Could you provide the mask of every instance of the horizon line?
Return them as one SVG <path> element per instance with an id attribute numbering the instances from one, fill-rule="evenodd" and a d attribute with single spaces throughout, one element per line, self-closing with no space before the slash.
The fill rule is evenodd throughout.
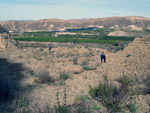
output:
<path id="1" fill-rule="evenodd" d="M 81 18 L 72 18 L 68 19 L 58 18 L 50 18 L 36 19 L 31 20 L 33 19 L 28 19 L 16 20 L 18 19 L 14 20 L 16 19 L 11 20 L 7 20 L 1 21 L 0 22 L 4 22 L 15 21 L 35 21 L 46 20 L 50 20 L 54 19 L 59 20 L 65 20 L 72 21 L 70 20 L 75 21 L 82 21 L 92 19 L 97 19 L 106 18 L 110 18 L 117 17 L 115 18 L 119 17 L 117 18 L 122 17 L 122 18 L 125 17 L 137 17 L 146 18 L 150 18 L 150 17 L 140 16 L 131 15 L 129 16 L 113 16 L 101 17 L 97 17 L 93 18 L 95 17 L 91 18 L 93 17 L 89 18 L 83 18 L 85 17 Z"/>

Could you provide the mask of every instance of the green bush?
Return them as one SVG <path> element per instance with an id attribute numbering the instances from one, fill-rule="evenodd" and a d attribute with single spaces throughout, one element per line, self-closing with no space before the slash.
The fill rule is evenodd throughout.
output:
<path id="1" fill-rule="evenodd" d="M 129 91 L 129 87 L 133 81 L 133 80 L 129 78 L 129 76 L 123 74 L 122 78 L 120 79 L 121 85 L 121 91 L 125 92 L 125 93 Z"/>
<path id="2" fill-rule="evenodd" d="M 127 54 L 126 58 L 127 57 L 130 57 L 131 55 L 132 54 Z"/>
<path id="3" fill-rule="evenodd" d="M 107 77 L 105 77 L 105 80 L 103 84 L 100 80 L 99 86 L 96 88 L 92 88 L 92 86 L 89 92 L 90 94 L 93 98 L 98 97 L 102 103 L 103 101 L 104 103 L 104 105 L 108 108 L 106 109 L 113 111 L 111 112 L 116 112 L 121 111 L 122 107 L 121 105 L 122 101 L 123 98 L 128 95 L 129 89 L 129 88 L 131 81 L 128 76 L 124 76 L 120 79 L 121 87 L 119 88 L 117 88 L 110 83 Z"/>
<path id="4" fill-rule="evenodd" d="M 29 103 L 26 97 L 24 96 L 19 96 L 19 100 L 18 98 L 16 105 L 17 104 L 18 107 L 26 107 L 30 104 Z"/>
<path id="5" fill-rule="evenodd" d="M 117 47 L 115 50 L 115 52 L 117 52 L 124 49 L 124 46 L 119 46 L 121 47 Z"/>
<path id="6" fill-rule="evenodd" d="M 136 113 L 137 108 L 136 105 L 136 101 L 134 99 L 134 103 L 130 103 L 128 106 L 130 112 L 132 113 Z"/>
<path id="7" fill-rule="evenodd" d="M 91 109 L 95 110 L 99 110 L 101 108 L 96 104 L 95 103 L 93 104 L 92 105 Z"/>
<path id="8" fill-rule="evenodd" d="M 56 110 L 56 113 L 67 113 L 67 109 L 66 106 L 62 106 L 60 104 Z"/>
<path id="9" fill-rule="evenodd" d="M 69 73 L 65 72 L 61 72 L 60 75 L 60 79 L 62 80 L 66 80 L 70 78 L 70 77 Z"/>

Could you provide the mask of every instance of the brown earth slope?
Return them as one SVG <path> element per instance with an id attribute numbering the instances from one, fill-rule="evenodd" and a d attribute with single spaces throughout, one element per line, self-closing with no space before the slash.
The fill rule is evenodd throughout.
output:
<path id="1" fill-rule="evenodd" d="M 0 49 L 3 50 L 13 50 L 17 49 L 17 43 L 16 42 L 11 35 L 8 30 L 0 26 Z"/>
<path id="2" fill-rule="evenodd" d="M 127 75 L 131 78 L 137 77 L 142 79 L 143 78 L 150 73 L 150 37 L 137 38 L 124 49 L 116 53 L 108 52 L 99 48 L 95 48 L 85 47 L 80 45 L 76 45 L 71 47 L 61 47 L 53 45 L 52 51 L 49 55 L 48 48 L 28 48 L 21 50 L 17 50 L 13 52 L 0 52 L 1 59 L 2 58 L 8 59 L 10 63 L 20 63 L 24 66 L 24 70 L 22 70 L 23 78 L 20 82 L 20 86 L 22 87 L 17 94 L 23 90 L 23 96 L 27 98 L 29 102 L 29 107 L 19 107 L 15 110 L 18 111 L 30 108 L 37 112 L 38 109 L 45 109 L 45 106 L 53 107 L 57 106 L 58 101 L 58 97 L 61 105 L 65 104 L 64 103 L 64 92 L 66 96 L 66 105 L 72 105 L 78 102 L 78 97 L 82 95 L 87 95 L 90 97 L 89 93 L 90 87 L 97 87 L 100 81 L 104 82 L 104 76 L 108 75 L 107 76 L 110 81 L 117 87 L 119 87 L 119 82 L 117 81 L 123 74 Z M 150 100 L 150 96 L 141 94 L 138 96 L 136 96 L 136 102 L 137 110 L 136 108 L 137 113 L 145 113 L 149 112 L 150 106 L 149 107 Z M 50 76 L 54 79 L 55 83 L 45 84 L 41 84 L 37 82 L 38 76 L 43 72 L 48 72 Z M 92 99 L 92 101 L 97 103 L 101 108 L 98 112 L 102 112 L 104 113 L 109 112 L 106 107 L 101 103 Z M 99 57 L 102 51 L 104 51 L 107 59 L 106 63 L 100 63 L 100 59 Z M 66 73 L 71 77 L 65 81 L 61 81 L 60 77 L 59 77 L 61 73 Z M 133 100 L 131 95 L 124 103 L 124 105 L 128 103 Z M 75 65 L 73 62 L 74 57 L 78 57 L 78 63 Z M 91 68 L 89 70 L 84 68 L 85 65 Z M 127 109 L 122 109 L 127 113 L 130 111 Z M 16 105 L 15 101 L 11 107 Z M 6 106 L 6 110 L 11 106 Z"/>

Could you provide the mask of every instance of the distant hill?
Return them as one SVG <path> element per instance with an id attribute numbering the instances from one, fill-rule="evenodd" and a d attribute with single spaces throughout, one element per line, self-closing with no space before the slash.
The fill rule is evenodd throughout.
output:
<path id="1" fill-rule="evenodd" d="M 64 29 L 76 28 L 91 27 L 105 27 L 103 26 L 112 27 L 116 26 L 119 27 L 126 27 L 131 26 L 133 25 L 137 27 L 142 27 L 139 29 L 142 29 L 150 27 L 150 18 L 134 16 L 130 16 L 126 17 L 108 17 L 104 18 L 86 19 L 74 19 L 70 20 L 54 19 L 48 19 L 33 21 L 12 21 L 0 22 L 0 26 L 1 25 L 6 28 L 11 32 L 20 32 L 29 31 L 27 32 L 34 31 L 50 31 Z"/>

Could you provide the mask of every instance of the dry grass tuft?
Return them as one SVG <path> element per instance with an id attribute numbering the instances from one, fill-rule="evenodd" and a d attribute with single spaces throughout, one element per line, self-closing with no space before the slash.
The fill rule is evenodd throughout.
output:
<path id="1" fill-rule="evenodd" d="M 47 83 L 51 83 L 55 81 L 54 80 L 53 78 L 49 76 L 51 74 L 49 72 L 45 71 L 43 72 L 39 75 L 38 82 L 39 83 L 43 84 Z"/>

